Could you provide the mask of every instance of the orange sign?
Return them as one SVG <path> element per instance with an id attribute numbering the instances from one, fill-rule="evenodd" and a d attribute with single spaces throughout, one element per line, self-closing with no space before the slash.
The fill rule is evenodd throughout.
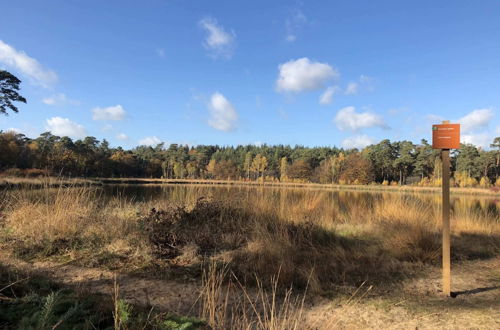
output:
<path id="1" fill-rule="evenodd" d="M 432 147 L 435 149 L 460 149 L 460 124 L 437 124 L 432 126 Z"/>

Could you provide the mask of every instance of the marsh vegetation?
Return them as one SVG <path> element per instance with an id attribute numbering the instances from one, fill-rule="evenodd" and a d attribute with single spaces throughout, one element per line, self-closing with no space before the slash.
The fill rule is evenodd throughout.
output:
<path id="1" fill-rule="evenodd" d="M 161 185 L 145 186 L 112 185 L 101 187 L 82 186 L 68 188 L 22 189 L 3 191 L 0 214 L 2 247 L 20 259 L 33 262 L 41 260 L 104 269 L 162 281 L 200 281 L 199 313 L 194 313 L 214 328 L 241 327 L 245 325 L 258 328 L 292 328 L 304 321 L 303 296 L 332 297 L 350 295 L 358 289 L 371 287 L 371 294 L 380 296 L 392 291 L 408 279 L 422 277 L 430 268 L 438 266 L 440 261 L 440 221 L 439 194 L 411 194 L 238 186 L 218 187 L 198 185 Z M 496 259 L 500 252 L 500 203 L 494 198 L 455 197 L 452 202 L 452 230 L 453 262 L 459 264 L 467 261 Z"/>

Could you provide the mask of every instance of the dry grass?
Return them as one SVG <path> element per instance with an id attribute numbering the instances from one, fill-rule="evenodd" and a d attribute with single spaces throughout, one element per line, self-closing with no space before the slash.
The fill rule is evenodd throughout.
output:
<path id="1" fill-rule="evenodd" d="M 69 178 L 53 177 L 41 175 L 37 177 L 27 177 L 5 176 L 0 176 L 0 188 L 5 187 L 13 188 L 14 187 L 25 188 L 30 189 L 37 188 L 58 187 L 62 185 L 66 186 L 97 185 L 101 184 L 92 180 L 81 178 Z"/>
<path id="2" fill-rule="evenodd" d="M 103 202 L 101 192 L 92 186 L 79 186 L 68 188 L 60 186 L 56 188 L 46 187 L 42 189 L 30 190 L 24 189 L 14 190 L 7 194 L 0 213 L 4 213 L 3 226 L 3 240 L 9 240 L 16 245 L 16 253 L 31 256 L 44 256 L 68 254 L 73 256 L 83 250 L 89 252 L 95 257 L 107 252 L 124 258 L 147 257 L 149 252 L 147 244 L 142 243 L 144 238 L 138 227 L 139 206 L 125 199 L 113 198 Z"/>
<path id="3" fill-rule="evenodd" d="M 257 278 L 257 288 L 248 290 L 227 267 L 218 267 L 216 263 L 211 263 L 207 270 L 203 273 L 202 288 L 200 294 L 200 317 L 205 320 L 212 329 L 266 329 L 273 330 L 304 329 L 304 304 L 306 296 L 306 291 L 301 296 L 293 295 L 291 289 L 281 292 L 278 286 L 279 273 L 270 279 L 272 285 L 269 292 Z"/>
<path id="4" fill-rule="evenodd" d="M 364 283 L 388 285 L 414 273 L 425 264 L 438 264 L 440 259 L 440 221 L 439 196 L 427 195 L 423 196 L 388 194 L 361 195 L 343 191 L 333 195 L 327 192 L 302 190 L 243 190 L 236 193 L 232 189 L 221 190 L 216 198 L 199 198 L 211 194 L 207 187 L 180 190 L 166 198 L 162 196 L 141 202 L 121 196 L 108 197 L 99 188 L 85 186 L 81 187 L 12 191 L 7 193 L 0 203 L 0 241 L 6 242 L 18 252 L 37 256 L 64 255 L 74 260 L 80 258 L 84 263 L 126 269 L 147 268 L 158 263 L 196 274 L 201 269 L 208 269 L 203 277 L 202 306 L 201 316 L 214 328 L 300 329 L 302 302 L 288 290 L 313 293 L 331 293 L 344 286 L 357 287 Z M 495 257 L 500 253 L 500 216 L 497 210 L 477 200 L 455 200 L 452 215 L 452 235 L 453 259 L 458 260 Z M 227 265 L 218 269 L 214 263 Z"/>
<path id="5" fill-rule="evenodd" d="M 253 283 L 256 277 L 269 279 L 280 270 L 280 283 L 285 286 L 292 284 L 303 288 L 308 282 L 312 291 L 317 292 L 339 284 L 358 285 L 364 281 L 374 282 L 387 280 L 405 272 L 406 263 L 438 263 L 440 254 L 440 212 L 434 196 L 415 197 L 410 195 L 379 194 L 369 197 L 341 191 L 336 198 L 322 191 L 274 191 L 240 196 L 220 195 L 225 202 L 199 197 L 207 191 L 200 190 L 191 195 L 179 194 L 176 202 L 164 199 L 139 202 L 121 196 L 105 197 L 99 188 L 87 186 L 65 188 L 61 187 L 55 189 L 17 190 L 10 192 L 4 201 L 4 233 L 24 247 L 19 251 L 43 251 L 45 255 L 71 253 L 85 248 L 93 252 L 87 256 L 103 254 L 129 259 L 137 258 L 147 262 L 157 258 L 182 266 L 193 266 L 211 259 L 227 262 L 238 277 Z M 454 202 L 452 227 L 455 260 L 494 256 L 499 253 L 500 221 L 499 214 L 464 200 Z"/>

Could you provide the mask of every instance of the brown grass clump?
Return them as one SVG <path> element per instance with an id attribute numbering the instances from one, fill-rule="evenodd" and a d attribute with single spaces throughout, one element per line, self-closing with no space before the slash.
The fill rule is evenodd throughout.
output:
<path id="1" fill-rule="evenodd" d="M 70 257 L 88 259 L 91 265 L 98 263 L 100 259 L 121 258 L 121 259 L 148 258 L 148 248 L 138 227 L 137 215 L 139 212 L 136 206 L 124 200 L 104 200 L 98 189 L 88 186 L 81 186 L 66 188 L 60 186 L 56 188 L 49 188 L 30 190 L 14 190 L 7 194 L 4 207 L 3 232 L 3 239 L 9 241 L 14 244 L 16 253 L 27 257 L 69 254 Z"/>
<path id="2" fill-rule="evenodd" d="M 174 205 L 170 205 L 166 208 L 161 210 L 152 209 L 147 216 L 143 218 L 141 222 L 157 255 L 166 258 L 171 259 L 180 255 L 184 246 L 191 244 L 198 247 L 200 254 L 212 254 L 217 251 L 238 249 L 243 245 L 249 233 L 252 224 L 241 220 L 250 218 L 240 210 L 231 207 L 221 202 L 214 202 L 200 197 L 192 207 Z"/>
<path id="3" fill-rule="evenodd" d="M 280 290 L 278 285 L 279 273 L 270 279 L 271 289 L 267 291 L 257 277 L 257 287 L 250 290 L 243 286 L 236 276 L 225 267 L 217 267 L 216 263 L 211 263 L 207 270 L 203 273 L 202 284 L 200 295 L 200 317 L 207 322 L 211 329 L 259 329 L 273 330 L 304 329 L 304 304 L 306 296 L 306 291 L 301 295 L 295 295 L 291 289 L 285 290 Z"/>
<path id="4" fill-rule="evenodd" d="M 184 207 L 174 206 L 165 210 L 151 210 L 150 214 L 141 220 L 157 255 L 162 258 L 173 259 L 181 255 L 184 248 L 189 245 L 198 247 L 196 251 L 200 257 L 221 259 L 229 263 L 230 268 L 241 280 L 255 283 L 255 279 L 269 279 L 279 271 L 280 275 L 278 282 L 282 286 L 294 285 L 303 288 L 310 282 L 311 289 L 317 291 L 328 288 L 335 283 L 359 283 L 369 278 L 386 277 L 390 274 L 399 271 L 397 265 L 391 262 L 382 254 L 377 246 L 371 247 L 368 242 L 357 239 L 341 237 L 334 232 L 316 225 L 311 221 L 296 223 L 285 221 L 273 214 L 258 212 L 251 213 L 246 209 L 228 205 L 219 201 L 213 202 L 201 198 L 189 211 Z M 369 275 L 375 265 L 378 270 L 377 274 Z"/>
<path id="5" fill-rule="evenodd" d="M 95 222 L 96 207 L 94 203 L 96 199 L 95 190 L 89 189 L 85 187 L 79 187 L 69 191 L 65 189 L 61 188 L 54 190 L 52 194 L 48 192 L 34 196 L 23 190 L 16 191 L 13 195 L 9 207 L 10 211 L 7 219 L 8 225 L 18 238 L 31 242 L 35 244 L 40 244 L 45 241 L 66 240 L 72 240 L 80 236 L 83 230 L 93 222 Z"/>

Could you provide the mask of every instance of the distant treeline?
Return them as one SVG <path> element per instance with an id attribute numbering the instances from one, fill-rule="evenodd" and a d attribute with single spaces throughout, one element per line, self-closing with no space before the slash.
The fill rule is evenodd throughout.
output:
<path id="1" fill-rule="evenodd" d="M 360 150 L 354 149 L 346 150 L 334 147 L 312 147 L 281 145 L 270 146 L 266 145 L 227 146 L 209 145 L 190 146 L 177 144 L 150 146 L 140 146 L 130 150 L 111 148 L 106 140 L 98 141 L 94 136 L 74 141 L 68 137 L 59 137 L 47 132 L 33 140 L 21 134 L 0 131 L 0 170 L 6 175 L 32 176 L 43 173 L 73 177 L 134 177 L 192 179 L 248 180 L 358 184 L 380 183 L 385 184 L 402 184 L 417 183 L 423 185 L 438 185 L 441 179 L 441 163 L 439 150 L 434 150 L 425 139 L 417 145 L 409 141 L 393 142 L 385 140 Z M 496 184 L 500 168 L 500 136 L 492 140 L 491 151 L 486 151 L 468 143 L 452 153 L 453 184 L 459 186 L 489 185 Z"/>

